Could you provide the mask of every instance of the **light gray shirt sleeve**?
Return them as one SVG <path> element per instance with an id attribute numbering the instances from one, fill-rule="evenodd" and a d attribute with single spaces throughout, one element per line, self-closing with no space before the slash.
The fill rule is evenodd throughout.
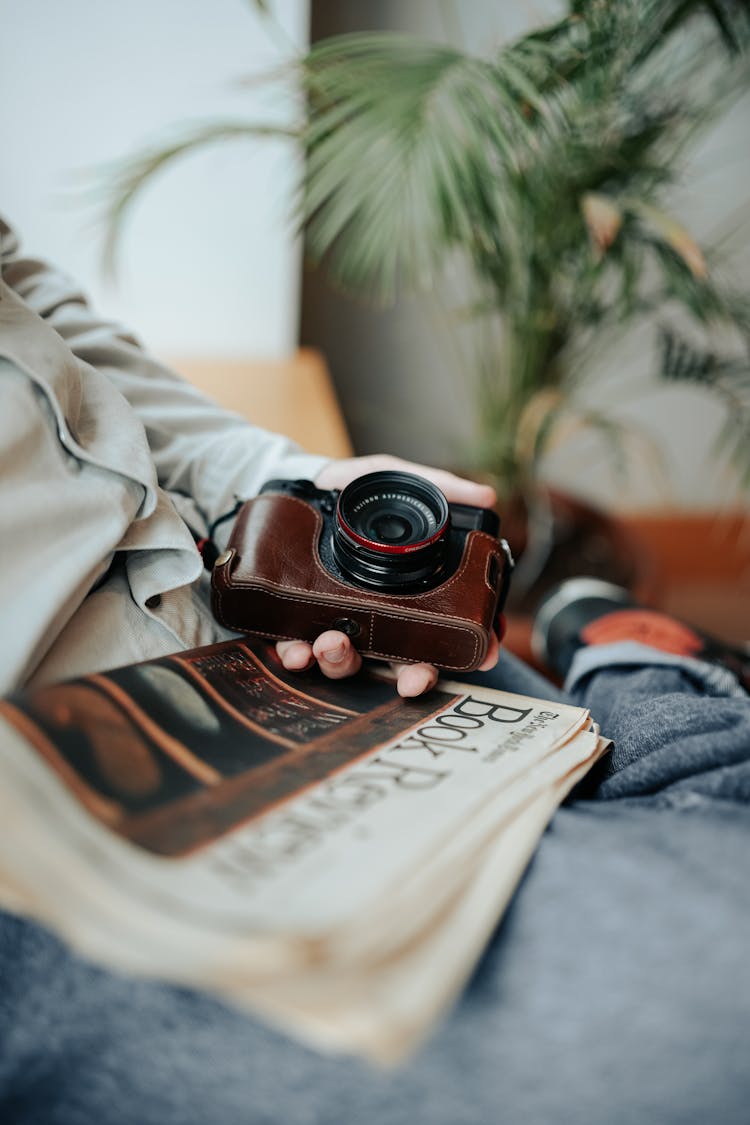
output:
<path id="1" fill-rule="evenodd" d="M 306 453 L 286 436 L 271 433 L 222 408 L 147 353 L 129 329 L 97 316 L 75 280 L 45 262 L 23 254 L 12 230 L 0 219 L 3 279 L 29 307 L 55 329 L 76 357 L 105 375 L 129 403 L 144 426 L 161 488 L 190 495 L 210 522 L 232 507 L 236 498 L 254 496 L 265 481 L 273 477 L 314 479 L 328 459 Z"/>

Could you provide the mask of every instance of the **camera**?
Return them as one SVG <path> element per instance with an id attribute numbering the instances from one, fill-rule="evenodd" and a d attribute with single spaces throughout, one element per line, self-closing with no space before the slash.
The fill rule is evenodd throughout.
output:
<path id="1" fill-rule="evenodd" d="M 342 490 L 321 490 L 308 480 L 271 480 L 241 508 L 226 550 L 217 560 L 212 573 L 212 606 L 215 617 L 228 628 L 276 639 L 312 640 L 329 628 L 345 632 L 363 656 L 407 662 L 426 661 L 446 669 L 468 671 L 482 664 L 506 598 L 513 562 L 507 543 L 499 537 L 500 521 L 495 511 L 448 502 L 440 489 L 423 477 L 400 471 L 381 471 L 360 476 Z"/>

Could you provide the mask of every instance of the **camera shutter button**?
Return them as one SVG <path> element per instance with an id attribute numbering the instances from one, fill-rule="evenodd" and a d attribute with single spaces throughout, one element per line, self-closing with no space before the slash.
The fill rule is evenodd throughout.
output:
<path id="1" fill-rule="evenodd" d="M 361 632 L 361 628 L 359 624 L 350 618 L 342 617 L 334 620 L 331 627 L 336 630 L 340 631 L 351 638 L 358 636 Z"/>

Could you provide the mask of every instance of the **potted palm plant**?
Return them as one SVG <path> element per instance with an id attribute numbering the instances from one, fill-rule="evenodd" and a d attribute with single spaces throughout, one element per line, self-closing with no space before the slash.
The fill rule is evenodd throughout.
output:
<path id="1" fill-rule="evenodd" d="M 696 382 L 714 390 L 727 406 L 721 453 L 732 459 L 745 486 L 750 477 L 750 299 L 727 282 L 711 249 L 701 249 L 663 204 L 690 143 L 745 86 L 750 23 L 746 4 L 720 0 L 572 0 L 565 16 L 482 57 L 407 35 L 365 32 L 322 40 L 289 71 L 303 94 L 303 119 L 290 134 L 304 153 L 304 177 L 299 197 L 308 253 L 343 288 L 383 301 L 410 287 L 430 287 L 448 254 L 463 254 L 473 279 L 475 315 L 490 342 L 477 364 L 475 467 L 493 480 L 505 505 L 514 497 L 536 498 L 538 466 L 550 442 L 571 420 L 602 431 L 615 451 L 622 431 L 609 414 L 592 408 L 585 392 L 596 346 L 643 317 L 666 316 L 653 368 L 666 379 Z M 212 122 L 175 142 L 127 161 L 114 185 L 111 230 L 117 231 L 131 201 L 147 180 L 169 160 L 198 145 L 263 130 L 256 123 Z M 668 317 L 679 311 L 680 328 Z"/>

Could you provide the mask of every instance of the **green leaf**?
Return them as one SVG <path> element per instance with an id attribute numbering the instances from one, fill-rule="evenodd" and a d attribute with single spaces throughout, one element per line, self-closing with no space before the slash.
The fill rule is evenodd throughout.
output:
<path id="1" fill-rule="evenodd" d="M 691 384 L 717 395 L 726 405 L 726 418 L 716 445 L 716 452 L 735 466 L 744 485 L 750 484 L 750 339 L 746 340 L 746 348 L 743 353 L 727 354 L 694 343 L 670 328 L 662 328 L 660 335 L 660 376 L 668 381 Z"/>
<path id="2" fill-rule="evenodd" d="M 529 77 L 524 59 L 505 56 L 493 64 L 406 35 L 368 35 L 341 36 L 312 49 L 303 72 L 310 103 L 304 219 L 308 226 L 308 246 L 313 259 L 325 259 L 336 280 L 347 287 L 368 290 L 380 298 L 392 298 L 399 283 L 429 285 L 445 250 L 454 243 L 467 244 L 478 259 L 492 261 L 495 272 L 513 275 L 524 256 L 517 184 L 533 154 L 535 128 L 528 113 L 552 116 Z"/>

